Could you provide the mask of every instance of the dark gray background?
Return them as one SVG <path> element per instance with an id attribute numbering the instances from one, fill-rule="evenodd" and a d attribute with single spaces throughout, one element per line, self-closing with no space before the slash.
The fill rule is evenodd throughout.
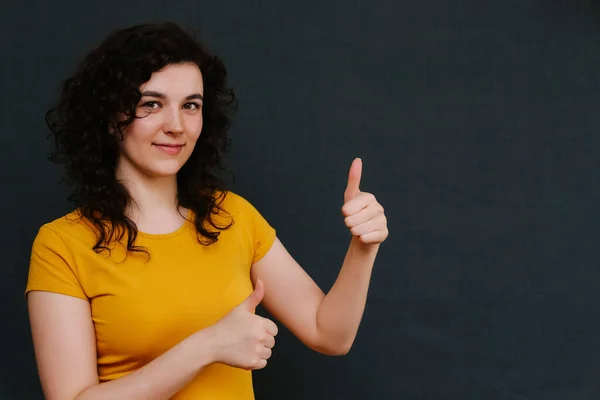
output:
<path id="1" fill-rule="evenodd" d="M 43 116 L 58 87 L 84 53 L 114 28 L 152 20 L 171 19 L 200 30 L 208 43 L 225 61 L 242 105 L 234 123 L 231 163 L 237 178 L 233 190 L 249 198 L 276 228 L 282 241 L 325 291 L 334 281 L 350 238 L 339 214 L 348 170 L 354 156 L 364 158 L 363 190 L 373 192 L 386 208 L 391 233 L 377 260 L 365 317 L 352 352 L 343 358 L 330 358 L 311 352 L 282 328 L 270 367 L 255 374 L 257 399 L 597 399 L 600 393 L 599 197 L 599 128 L 600 7 L 592 1 L 571 0 L 289 1 L 138 1 L 7 2 L 0 6 L 2 77 L 0 82 L 2 137 L 0 169 L 2 176 L 0 302 L 2 306 L 0 399 L 40 399 L 23 293 L 31 244 L 39 226 L 69 211 L 65 189 L 56 185 L 61 171 L 46 161 L 48 146 Z"/>

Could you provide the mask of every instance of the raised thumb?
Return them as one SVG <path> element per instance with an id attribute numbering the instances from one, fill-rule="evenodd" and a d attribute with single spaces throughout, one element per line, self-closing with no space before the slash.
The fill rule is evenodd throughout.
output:
<path id="1" fill-rule="evenodd" d="M 238 308 L 242 309 L 249 312 L 254 312 L 256 307 L 260 304 L 264 296 L 264 286 L 261 280 L 257 280 L 255 288 L 253 292 L 249 295 L 245 301 L 238 306 Z"/>

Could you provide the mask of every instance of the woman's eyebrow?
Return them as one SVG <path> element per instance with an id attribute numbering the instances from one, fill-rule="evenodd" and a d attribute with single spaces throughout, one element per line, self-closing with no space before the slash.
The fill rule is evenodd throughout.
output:
<path id="1" fill-rule="evenodd" d="M 199 93 L 194 93 L 194 94 L 187 96 L 186 99 L 187 100 L 197 99 L 203 101 L 203 96 Z"/>
<path id="2" fill-rule="evenodd" d="M 145 91 L 140 94 L 144 97 L 153 97 L 163 99 L 167 98 L 166 97 L 166 95 L 162 93 L 155 91 Z M 184 99 L 189 100 L 196 99 L 203 100 L 203 96 L 199 93 L 196 93 L 189 95 Z"/>
<path id="3" fill-rule="evenodd" d="M 167 97 L 165 95 L 159 92 L 153 91 L 145 91 L 140 94 L 144 97 L 152 97 L 164 99 Z"/>

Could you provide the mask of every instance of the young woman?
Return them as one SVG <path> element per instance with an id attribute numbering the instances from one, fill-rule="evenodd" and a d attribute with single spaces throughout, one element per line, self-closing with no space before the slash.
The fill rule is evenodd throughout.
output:
<path id="1" fill-rule="evenodd" d="M 75 187 L 72 197 L 76 210 L 41 227 L 34 242 L 26 292 L 37 363 L 44 394 L 48 400 L 141 399 L 253 399 L 251 370 L 265 368 L 275 342 L 277 325 L 253 313 L 259 303 L 309 347 L 326 355 L 342 355 L 350 350 L 362 317 L 371 273 L 379 244 L 389 235 L 383 209 L 373 195 L 359 191 L 362 162 L 357 158 L 351 165 L 342 213 L 353 236 L 338 278 L 326 296 L 287 252 L 272 227 L 247 200 L 227 190 L 218 175 L 229 143 L 227 131 L 237 100 L 227 85 L 223 63 L 175 23 L 141 25 L 115 32 L 88 54 L 72 77 L 66 80 L 58 103 L 46 116 L 54 141 L 53 160 L 63 163 Z"/>

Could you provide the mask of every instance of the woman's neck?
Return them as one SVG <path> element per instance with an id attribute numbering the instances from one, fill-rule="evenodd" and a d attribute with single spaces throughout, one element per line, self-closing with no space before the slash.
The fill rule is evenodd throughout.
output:
<path id="1" fill-rule="evenodd" d="M 134 221 L 140 230 L 149 233 L 166 233 L 177 229 L 181 224 L 183 219 L 181 215 L 185 210 L 179 207 L 177 199 L 177 181 L 176 176 L 160 177 L 151 177 L 136 171 L 119 171 L 117 177 L 127 189 L 132 200 L 128 206 L 125 213 L 130 219 Z"/>

